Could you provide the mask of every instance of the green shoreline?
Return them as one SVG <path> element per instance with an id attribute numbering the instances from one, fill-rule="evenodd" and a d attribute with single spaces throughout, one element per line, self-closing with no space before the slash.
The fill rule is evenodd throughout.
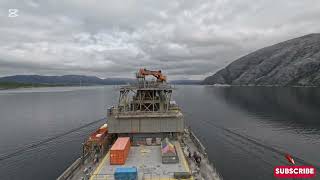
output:
<path id="1" fill-rule="evenodd" d="M 47 87 L 59 87 L 68 86 L 72 86 L 72 85 L 56 84 L 37 84 L 25 83 L 9 82 L 0 82 L 0 90 L 16 89 L 21 88 L 30 88 Z"/>

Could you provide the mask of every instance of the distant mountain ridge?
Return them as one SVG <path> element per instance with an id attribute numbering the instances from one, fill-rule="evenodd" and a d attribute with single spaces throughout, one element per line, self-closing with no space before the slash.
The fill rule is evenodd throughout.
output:
<path id="1" fill-rule="evenodd" d="M 183 85 L 194 85 L 201 84 L 202 80 L 173 80 L 171 81 L 168 82 L 172 84 Z"/>
<path id="2" fill-rule="evenodd" d="M 311 34 L 286 41 L 267 47 L 263 48 L 238 59 L 233 62 L 213 75 L 205 78 L 202 84 L 217 84 L 240 85 L 285 86 L 320 86 L 320 34 Z"/>
<path id="3" fill-rule="evenodd" d="M 80 85 L 78 84 L 85 85 L 110 85 L 125 84 L 130 83 L 134 81 L 134 79 L 124 78 L 110 78 L 102 79 L 95 76 L 74 75 L 52 76 L 30 75 L 16 75 L 12 76 L 0 77 L 0 82 L 13 82 L 20 83 L 41 84 L 55 84 L 60 85 L 58 84 L 65 85 Z"/>
<path id="4" fill-rule="evenodd" d="M 23 83 L 32 84 L 63 85 L 114 85 L 118 85 L 132 83 L 136 81 L 135 79 L 125 78 L 108 78 L 102 79 L 95 76 L 73 75 L 53 76 L 31 75 L 16 75 L 12 76 L 0 77 L 0 82 L 6 82 Z M 168 83 L 177 84 L 185 84 L 183 85 L 200 84 L 202 80 L 173 80 Z"/>

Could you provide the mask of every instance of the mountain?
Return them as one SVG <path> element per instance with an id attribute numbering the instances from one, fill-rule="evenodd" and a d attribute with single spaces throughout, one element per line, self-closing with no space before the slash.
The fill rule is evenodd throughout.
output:
<path id="1" fill-rule="evenodd" d="M 218 84 L 241 85 L 284 86 L 320 86 L 320 34 L 310 34 L 308 35 L 293 39 L 263 48 L 238 59 L 233 62 L 213 75 L 206 78 L 201 84 Z"/>
<path id="2" fill-rule="evenodd" d="M 109 85 L 117 85 L 131 83 L 135 82 L 135 79 L 125 78 L 110 78 L 102 79 L 95 76 L 72 75 L 56 76 L 51 76 L 31 75 L 16 75 L 12 76 L 1 77 L 0 82 L 22 83 L 29 84 L 55 85 Z M 202 82 L 199 80 L 173 80 L 168 83 L 186 85 L 196 84 L 200 84 Z"/>
<path id="3" fill-rule="evenodd" d="M 60 85 L 106 85 L 121 84 L 125 84 L 131 82 L 133 82 L 133 79 L 125 78 L 111 78 L 101 79 L 97 77 L 93 76 L 74 75 L 54 76 L 50 76 L 30 75 L 17 75 L 13 76 L 9 76 L 0 78 L 0 82 L 12 82 L 19 83 L 40 84 L 46 84 L 53 85 L 51 84 Z"/>
<path id="4" fill-rule="evenodd" d="M 168 82 L 172 84 L 185 85 L 192 85 L 201 84 L 202 81 L 200 80 L 175 80 Z"/>

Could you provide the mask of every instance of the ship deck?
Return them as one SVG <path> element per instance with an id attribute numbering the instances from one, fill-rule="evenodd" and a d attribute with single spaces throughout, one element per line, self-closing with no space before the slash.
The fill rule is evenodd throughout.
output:
<path id="1" fill-rule="evenodd" d="M 183 153 L 179 142 L 175 141 L 174 143 L 176 147 L 179 158 L 179 163 L 173 164 L 162 164 L 160 146 L 132 146 L 127 159 L 125 165 L 110 165 L 109 153 L 104 157 L 97 168 L 96 168 L 91 177 L 90 180 L 98 180 L 102 179 L 113 180 L 114 178 L 114 172 L 117 167 L 136 167 L 138 171 L 138 180 L 173 180 L 173 172 L 190 172 L 188 164 Z"/>

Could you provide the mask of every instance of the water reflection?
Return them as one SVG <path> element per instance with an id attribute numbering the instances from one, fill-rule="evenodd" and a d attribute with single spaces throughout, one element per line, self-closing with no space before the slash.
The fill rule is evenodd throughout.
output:
<path id="1" fill-rule="evenodd" d="M 291 128 L 296 128 L 304 131 L 304 133 L 310 133 L 314 134 L 315 132 L 319 133 L 320 127 L 320 89 L 316 88 L 277 88 L 255 87 L 230 87 L 218 88 L 206 87 L 205 91 L 225 101 L 227 104 L 240 109 L 256 116 L 258 116 L 264 121 L 266 120 L 275 122 Z"/>
<path id="2" fill-rule="evenodd" d="M 319 109 L 320 101 L 319 97 L 320 93 L 319 89 L 311 88 L 277 88 L 255 87 L 229 87 L 196 86 L 180 88 L 177 98 L 179 104 L 182 105 L 188 123 L 200 138 L 207 148 L 209 156 L 224 179 L 260 179 L 265 180 L 274 179 L 272 173 L 274 166 L 281 165 L 287 165 L 281 152 L 287 152 L 300 159 L 298 163 L 305 165 L 313 165 L 320 168 L 320 157 L 318 152 L 320 147 L 320 114 Z M 254 173 L 251 169 L 255 169 Z"/>
<path id="3" fill-rule="evenodd" d="M 174 98 L 182 108 L 187 122 L 206 146 L 210 158 L 225 180 L 241 179 L 252 180 L 260 179 L 265 180 L 273 179 L 272 171 L 274 166 L 286 163 L 281 155 L 267 147 L 284 150 L 319 167 L 320 157 L 319 153 L 320 145 L 320 114 L 319 110 L 320 100 L 320 94 L 319 89 L 311 88 L 287 88 L 229 87 L 189 86 L 178 86 L 174 94 Z M 112 85 L 107 87 L 92 87 L 76 89 L 64 88 L 57 88 L 39 89 L 35 92 L 28 90 L 18 90 L 0 93 L 0 154 L 18 148 L 22 145 L 49 137 L 105 116 L 105 108 L 116 103 L 118 94 Z M 0 179 L 54 179 L 79 156 L 81 143 L 95 127 L 71 135 L 42 147 L 8 160 L 4 163 L 0 163 Z M 36 172 L 37 177 L 33 177 Z"/>

